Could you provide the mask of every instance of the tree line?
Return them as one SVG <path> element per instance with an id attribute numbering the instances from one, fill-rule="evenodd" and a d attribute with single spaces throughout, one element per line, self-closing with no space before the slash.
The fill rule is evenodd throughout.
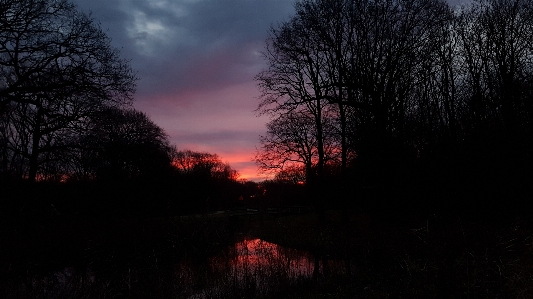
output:
<path id="1" fill-rule="evenodd" d="M 533 36 L 533 4 L 525 0 L 478 0 L 460 7 L 452 7 L 444 0 L 301 0 L 295 4 L 296 13 L 290 20 L 272 27 L 263 54 L 268 66 L 256 76 L 261 95 L 257 112 L 271 116 L 256 156 L 257 165 L 264 171 L 274 171 L 281 178 L 294 177 L 327 194 L 332 191 L 328 182 L 335 182 L 339 188 L 409 189 L 413 190 L 430 189 L 464 198 L 479 204 L 496 194 L 522 195 L 530 191 L 532 138 Z"/>

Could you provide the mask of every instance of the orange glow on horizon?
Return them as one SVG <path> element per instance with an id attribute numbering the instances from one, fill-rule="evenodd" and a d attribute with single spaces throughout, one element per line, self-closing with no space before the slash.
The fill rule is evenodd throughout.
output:
<path id="1" fill-rule="evenodd" d="M 239 178 L 242 179 L 259 182 L 264 180 L 273 179 L 274 176 L 272 175 L 259 174 L 257 166 L 253 160 L 253 154 L 247 153 L 224 153 L 219 155 L 220 159 L 228 164 L 233 168 L 231 169 L 237 170 L 240 175 Z"/>
<path id="2" fill-rule="evenodd" d="M 180 149 L 186 150 L 184 149 L 201 152 L 206 152 L 212 154 L 216 154 L 220 159 L 224 163 L 228 163 L 232 169 L 237 171 L 239 174 L 238 180 L 256 181 L 257 182 L 270 179 L 273 179 L 274 175 L 263 175 L 258 173 L 258 169 L 253 159 L 253 154 L 248 152 L 217 152 L 217 149 L 202 146 L 190 144 L 180 147 Z"/>

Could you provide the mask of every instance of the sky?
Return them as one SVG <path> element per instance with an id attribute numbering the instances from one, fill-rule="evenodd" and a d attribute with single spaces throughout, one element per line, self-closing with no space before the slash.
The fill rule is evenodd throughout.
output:
<path id="1" fill-rule="evenodd" d="M 171 143 L 179 149 L 207 152 L 218 155 L 223 162 L 227 162 L 241 174 L 241 178 L 257 181 L 262 180 L 252 159 L 259 142 L 259 136 L 265 134 L 267 118 L 258 116 L 254 111 L 259 103 L 259 91 L 253 77 L 267 66 L 261 54 L 264 49 L 269 28 L 289 19 L 294 13 L 293 0 L 71 0 L 82 11 L 91 15 L 112 40 L 112 45 L 120 50 L 121 57 L 128 59 L 138 78 L 134 107 L 148 115 L 152 121 L 164 129 L 168 135 Z M 461 0 L 449 0 L 454 3 Z"/>

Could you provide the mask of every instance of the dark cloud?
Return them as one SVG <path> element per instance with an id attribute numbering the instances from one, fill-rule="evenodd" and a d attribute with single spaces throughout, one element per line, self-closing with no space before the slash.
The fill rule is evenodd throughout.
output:
<path id="1" fill-rule="evenodd" d="M 262 65 L 262 59 L 252 54 L 262 49 L 269 25 L 288 18 L 293 13 L 293 4 L 289 1 L 257 0 L 205 0 L 193 1 L 159 0 L 145 1 L 123 0 L 104 1 L 100 0 L 74 0 L 83 11 L 92 11 L 93 17 L 101 23 L 103 29 L 109 28 L 108 33 L 113 39 L 115 45 L 122 49 L 123 55 L 132 60 L 132 65 L 139 73 L 139 96 L 142 100 L 153 95 L 172 94 L 192 88 L 203 90 L 220 88 L 250 79 L 249 69 Z"/>

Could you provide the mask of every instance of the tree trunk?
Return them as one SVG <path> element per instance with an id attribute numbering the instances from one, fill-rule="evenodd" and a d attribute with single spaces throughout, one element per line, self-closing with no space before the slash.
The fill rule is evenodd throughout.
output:
<path id="1" fill-rule="evenodd" d="M 324 181 L 324 165 L 325 159 L 323 138 L 322 115 L 322 108 L 320 99 L 318 99 L 316 104 L 317 108 L 316 120 L 317 138 L 317 150 L 318 154 L 317 171 L 317 178 L 315 186 L 315 192 L 314 196 L 316 196 L 315 200 L 318 219 L 319 223 L 321 224 L 325 223 L 325 209 L 323 189 Z"/>
<path id="2" fill-rule="evenodd" d="M 40 128 L 42 120 L 42 109 L 38 108 L 36 116 L 34 128 L 32 136 L 32 146 L 31 153 L 29 157 L 29 167 L 28 180 L 31 182 L 35 182 L 36 180 L 39 164 L 38 160 L 40 151 L 39 150 L 39 146 L 41 138 L 41 132 Z"/>
<path id="3" fill-rule="evenodd" d="M 346 107 L 341 103 L 339 103 L 339 111 L 341 130 L 341 180 L 344 180 L 346 174 L 347 164 L 347 156 L 346 127 L 346 110 L 345 112 Z"/>

